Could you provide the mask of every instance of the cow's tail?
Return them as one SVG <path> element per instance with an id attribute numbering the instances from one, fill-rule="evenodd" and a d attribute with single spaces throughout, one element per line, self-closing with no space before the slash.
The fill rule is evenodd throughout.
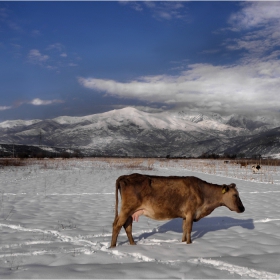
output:
<path id="1" fill-rule="evenodd" d="M 115 218 L 117 218 L 118 214 L 118 191 L 120 187 L 120 179 L 122 178 L 118 178 L 116 181 L 116 191 L 115 196 L 116 200 L 115 209 Z"/>

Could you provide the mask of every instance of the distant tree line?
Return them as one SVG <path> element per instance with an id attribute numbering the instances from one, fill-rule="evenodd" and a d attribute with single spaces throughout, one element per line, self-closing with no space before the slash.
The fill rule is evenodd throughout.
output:
<path id="1" fill-rule="evenodd" d="M 261 154 L 256 154 L 249 156 L 248 156 L 244 153 L 232 154 L 226 153 L 222 154 L 208 153 L 203 153 L 202 155 L 197 158 L 206 159 L 241 159 L 245 158 L 256 159 L 261 159 Z"/>
<path id="2" fill-rule="evenodd" d="M 34 153 L 22 152 L 18 154 L 18 157 L 23 159 L 26 158 L 35 158 L 39 159 L 48 158 L 66 158 L 64 159 L 71 158 L 82 158 L 84 157 L 82 153 L 78 150 L 74 150 L 73 152 L 68 152 L 66 151 L 58 152 L 40 151 L 36 153 Z"/>
<path id="3" fill-rule="evenodd" d="M 59 152 L 53 152 L 40 150 L 38 151 L 28 151 L 8 152 L 4 152 L 0 153 L 0 158 L 6 158 L 13 157 L 22 159 L 33 158 L 41 159 L 46 158 L 83 158 L 84 156 L 79 150 L 75 150 L 72 152 L 63 151 Z"/>

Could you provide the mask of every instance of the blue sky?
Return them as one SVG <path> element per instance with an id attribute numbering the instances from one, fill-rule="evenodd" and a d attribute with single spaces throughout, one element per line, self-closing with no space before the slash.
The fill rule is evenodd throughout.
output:
<path id="1" fill-rule="evenodd" d="M 79 116 L 103 112 L 128 106 L 154 111 L 182 108 L 186 110 L 213 111 L 223 114 L 239 113 L 254 114 L 279 113 L 280 107 L 279 89 L 280 83 L 280 2 L 168 2 L 92 2 L 10 2 L 0 1 L 0 121 L 11 119 L 41 119 L 52 118 L 63 115 Z"/>

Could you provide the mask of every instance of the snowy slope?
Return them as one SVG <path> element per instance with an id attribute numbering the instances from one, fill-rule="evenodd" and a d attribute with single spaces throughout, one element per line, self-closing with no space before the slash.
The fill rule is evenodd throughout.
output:
<path id="1" fill-rule="evenodd" d="M 263 133 L 275 127 L 274 123 L 265 123 L 259 120 L 253 120 L 240 116 L 223 117 L 216 113 L 206 113 L 178 111 L 174 110 L 158 113 L 147 113 L 130 107 L 114 110 L 104 113 L 80 117 L 63 116 L 49 120 L 19 121 L 8 121 L 0 124 L 0 143 L 35 145 L 40 141 L 44 146 L 73 147 L 87 149 L 89 154 L 123 156 L 165 156 L 169 154 L 173 156 L 198 156 L 204 153 L 222 153 L 229 150 L 234 153 L 243 151 L 239 144 L 245 141 L 254 141 L 262 137 Z M 266 153 L 275 153 L 280 152 L 277 143 L 272 152 L 267 149 Z M 255 152 L 251 147 L 245 151 L 251 154 Z M 258 153 L 264 154 L 260 150 Z"/>
<path id="2" fill-rule="evenodd" d="M 0 128 L 4 128 L 8 129 L 17 127 L 28 126 L 39 122 L 42 120 L 10 120 L 6 121 L 0 123 Z"/>
<path id="3" fill-rule="evenodd" d="M 87 121 L 94 123 L 99 123 L 99 127 L 108 123 L 120 124 L 129 121 L 146 129 L 157 129 L 180 130 L 187 131 L 198 130 L 212 124 L 215 129 L 223 131 L 226 130 L 230 130 L 238 132 L 242 131 L 245 127 L 232 126 L 226 124 L 226 119 L 222 118 L 220 115 L 212 113 L 208 115 L 197 113 L 173 112 L 149 113 L 141 111 L 131 107 L 127 107 L 119 110 L 115 110 L 100 114 L 83 117 L 61 117 L 54 119 L 56 121 L 62 124 L 66 124 L 81 123 Z"/>
<path id="4" fill-rule="evenodd" d="M 149 113 L 141 111 L 131 107 L 127 107 L 119 110 L 113 110 L 105 113 L 92 115 L 83 117 L 68 117 L 64 116 L 53 119 L 55 121 L 61 124 L 76 124 L 85 122 L 89 122 L 94 125 L 98 127 L 105 126 L 109 124 L 120 125 L 129 121 L 145 129 L 157 129 L 180 130 L 186 131 L 199 130 L 210 124 L 218 130 L 227 130 L 240 131 L 241 129 L 237 127 L 233 127 L 223 124 L 222 121 L 218 121 L 212 118 L 205 116 L 201 114 L 195 115 L 194 114 L 188 115 L 180 113 L 171 113 L 167 112 L 157 113 Z"/>

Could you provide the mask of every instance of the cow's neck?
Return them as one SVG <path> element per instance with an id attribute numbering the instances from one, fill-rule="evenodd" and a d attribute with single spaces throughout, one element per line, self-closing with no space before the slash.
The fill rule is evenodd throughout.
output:
<path id="1" fill-rule="evenodd" d="M 209 184 L 203 188 L 204 199 L 204 203 L 208 205 L 209 209 L 213 207 L 212 211 L 216 208 L 223 205 L 222 202 L 222 198 L 223 194 L 222 193 L 222 189 L 220 186 L 214 185 Z"/>
<path id="2" fill-rule="evenodd" d="M 212 211 L 218 207 L 222 206 L 221 200 L 222 196 L 222 194 L 221 189 L 209 185 L 202 189 L 203 195 L 203 202 L 202 204 L 197 210 L 194 217 L 194 221 L 197 221 L 206 216 L 210 214 Z"/>

